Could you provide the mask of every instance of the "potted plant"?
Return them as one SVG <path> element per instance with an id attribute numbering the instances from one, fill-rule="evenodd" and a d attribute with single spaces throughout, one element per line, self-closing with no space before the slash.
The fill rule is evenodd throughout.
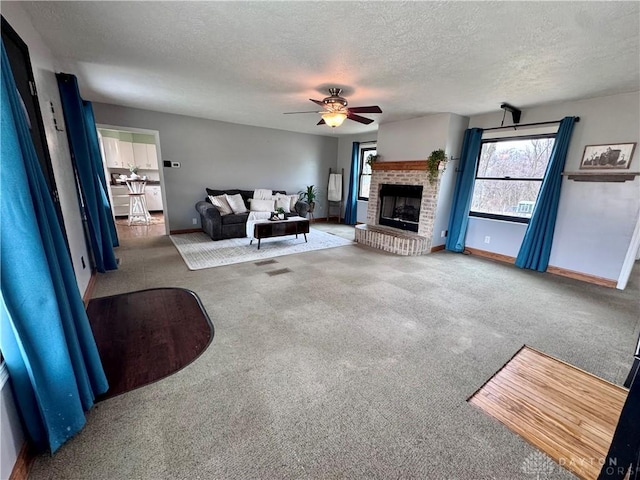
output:
<path id="1" fill-rule="evenodd" d="M 368 154 L 366 161 L 368 165 L 372 165 L 377 161 L 381 159 L 381 155 L 377 154 L 370 154 L 369 156 Z"/>
<path id="2" fill-rule="evenodd" d="M 315 206 L 315 200 L 317 197 L 317 190 L 314 185 L 306 186 L 306 191 L 299 191 L 299 199 L 305 201 L 309 204 L 309 213 L 313 213 Z"/>
<path id="3" fill-rule="evenodd" d="M 138 179 L 137 171 L 138 173 L 138 166 L 134 164 L 130 164 L 128 165 L 130 173 L 130 178 L 136 179 L 137 177 Z"/>
<path id="4" fill-rule="evenodd" d="M 285 211 L 282 207 L 278 207 L 275 212 L 278 218 L 280 219 L 284 219 L 285 217 Z"/>
<path id="5" fill-rule="evenodd" d="M 442 162 L 443 166 L 442 172 L 445 169 L 448 159 L 443 149 L 439 149 L 433 151 L 427 160 L 427 170 L 428 180 L 431 185 L 436 183 L 439 175 L 440 165 Z"/>

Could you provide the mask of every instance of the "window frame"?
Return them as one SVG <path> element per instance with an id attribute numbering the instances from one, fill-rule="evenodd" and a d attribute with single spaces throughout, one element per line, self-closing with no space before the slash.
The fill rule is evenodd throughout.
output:
<path id="1" fill-rule="evenodd" d="M 538 181 L 543 182 L 544 176 L 539 178 L 535 177 L 478 177 L 478 172 L 480 164 L 480 158 L 484 145 L 488 143 L 496 143 L 508 141 L 525 140 L 531 140 L 549 138 L 554 138 L 554 143 L 557 136 L 557 133 L 545 133 L 528 135 L 508 136 L 503 137 L 482 139 L 481 144 L 476 163 L 474 178 L 474 190 L 477 180 L 508 181 Z M 523 217 L 474 211 L 470 209 L 469 217 L 483 218 L 488 219 L 504 221 L 515 223 L 529 224 L 532 217 Z M 473 191 L 471 200 L 473 200 Z"/>
<path id="2" fill-rule="evenodd" d="M 368 154 L 367 152 L 373 151 L 377 152 L 377 142 L 373 142 L 371 143 L 361 144 L 359 148 L 359 161 L 358 186 L 357 197 L 359 201 L 368 201 L 370 197 L 363 197 L 361 194 L 362 177 L 367 176 L 371 177 L 373 173 L 367 174 L 363 173 L 363 169 L 366 162 L 366 157 Z"/>

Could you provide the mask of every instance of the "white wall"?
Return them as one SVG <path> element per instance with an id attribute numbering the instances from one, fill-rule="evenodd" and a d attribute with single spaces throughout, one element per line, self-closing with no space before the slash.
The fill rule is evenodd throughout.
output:
<path id="1" fill-rule="evenodd" d="M 456 159 L 447 163 L 445 171 L 441 175 L 440 184 L 438 194 L 433 231 L 432 247 L 446 244 L 446 237 L 441 236 L 443 231 L 447 234 L 449 219 L 457 175 L 456 169 L 458 168 L 460 154 L 464 137 L 464 133 L 468 126 L 469 118 L 453 114 L 449 114 L 449 124 L 445 152 L 448 157 Z"/>
<path id="2" fill-rule="evenodd" d="M 2 6 L 2 14 L 9 23 L 28 46 L 44 123 L 46 137 L 59 196 L 76 279 L 81 295 L 85 292 L 91 276 L 90 263 L 77 196 L 75 178 L 72 166 L 61 103 L 55 73 L 55 60 L 50 51 L 32 25 L 28 16 L 19 3 L 6 1 Z M 49 102 L 53 103 L 58 124 L 62 132 L 56 131 Z M 82 266 L 82 256 L 85 261 L 85 267 Z"/>
<path id="3" fill-rule="evenodd" d="M 563 177 L 563 181 L 557 220 L 550 260 L 550 265 L 617 281 L 640 211 L 640 179 L 623 183 L 575 182 Z M 640 129 L 640 94 L 631 93 L 542 106 L 524 110 L 521 122 L 526 123 L 555 120 L 568 116 L 580 116 L 580 122 L 575 125 L 564 171 L 578 171 L 585 145 L 615 143 L 638 142 Z M 525 231 L 522 225 L 471 217 L 466 238 L 466 246 L 516 257 Z M 491 114 L 471 117 L 469 127 L 487 128 L 499 125 L 502 118 L 502 111 Z M 640 172 L 640 154 L 637 148 L 628 171 Z M 491 244 L 483 243 L 486 236 L 491 236 Z"/>
<path id="4" fill-rule="evenodd" d="M 344 168 L 344 187 L 343 198 L 347 198 L 349 186 L 349 182 L 351 171 L 352 150 L 353 142 L 367 143 L 370 142 L 376 142 L 377 136 L 376 132 L 371 133 L 343 136 L 338 138 L 338 143 L 337 166 L 338 170 Z M 367 209 L 368 201 L 357 200 L 357 222 L 362 223 L 366 223 Z M 343 214 L 344 216 L 344 207 Z"/>
<path id="5" fill-rule="evenodd" d="M 97 123 L 117 126 L 159 130 L 162 160 L 181 161 L 181 168 L 163 168 L 167 203 L 165 209 L 171 230 L 191 229 L 200 227 L 200 219 L 195 209 L 195 204 L 206 197 L 205 187 L 224 189 L 236 188 L 251 190 L 258 188 L 268 188 L 296 193 L 309 185 L 315 185 L 319 192 L 319 198 L 314 217 L 326 216 L 326 196 L 329 168 L 335 168 L 338 145 L 338 138 L 311 135 L 243 125 L 106 104 L 93 103 Z M 197 225 L 192 223 L 193 218 L 197 218 Z"/>
<path id="6" fill-rule="evenodd" d="M 0 479 L 8 479 L 11 473 L 20 450 L 25 440 L 22 426 L 16 408 L 11 387 L 5 365 L 0 368 Z"/>
<path id="7" fill-rule="evenodd" d="M 442 113 L 408 120 L 381 124 L 378 131 L 378 154 L 382 155 L 381 161 L 398 161 L 425 160 L 433 150 L 446 149 L 449 132 L 450 119 L 451 113 Z"/>

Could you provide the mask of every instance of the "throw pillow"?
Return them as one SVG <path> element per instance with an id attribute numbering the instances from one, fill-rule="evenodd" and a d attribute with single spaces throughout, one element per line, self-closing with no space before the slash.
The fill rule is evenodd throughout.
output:
<path id="1" fill-rule="evenodd" d="M 278 194 L 276 196 L 275 207 L 278 208 L 283 208 L 284 212 L 286 213 L 290 213 L 291 211 L 290 205 L 291 203 L 290 197 L 288 195 Z"/>
<path id="2" fill-rule="evenodd" d="M 274 204 L 275 204 L 274 200 L 256 199 L 250 199 L 250 210 L 253 212 L 271 212 L 275 210 Z"/>
<path id="3" fill-rule="evenodd" d="M 246 213 L 247 210 L 241 195 L 240 194 L 230 195 L 225 195 L 226 199 L 234 214 Z"/>
<path id="4" fill-rule="evenodd" d="M 217 196 L 209 195 L 209 198 L 213 206 L 215 206 L 222 216 L 227 215 L 233 213 L 233 211 L 228 202 L 224 194 Z"/>
<path id="5" fill-rule="evenodd" d="M 295 212 L 296 211 L 295 206 L 296 204 L 299 200 L 299 194 L 291 194 L 293 195 L 289 195 L 290 199 L 290 210 L 291 212 Z"/>

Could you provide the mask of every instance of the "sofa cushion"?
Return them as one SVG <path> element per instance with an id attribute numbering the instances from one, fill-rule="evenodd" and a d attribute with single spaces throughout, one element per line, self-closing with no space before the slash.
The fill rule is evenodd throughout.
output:
<path id="1" fill-rule="evenodd" d="M 231 208 L 226 199 L 226 195 L 221 195 L 217 196 L 209 195 L 208 197 L 212 205 L 216 207 L 222 216 L 232 214 L 233 212 Z"/>
<path id="2" fill-rule="evenodd" d="M 250 199 L 250 211 L 255 212 L 271 212 L 275 210 L 275 201 L 273 200 L 254 199 Z"/>
<path id="3" fill-rule="evenodd" d="M 227 201 L 232 209 L 234 214 L 238 214 L 248 212 L 244 200 L 240 194 L 231 195 L 227 194 L 226 197 Z"/>
<path id="4" fill-rule="evenodd" d="M 296 211 L 296 204 L 299 200 L 299 194 L 291 194 L 293 195 L 289 195 L 290 199 L 290 211 L 292 212 Z"/>
<path id="5" fill-rule="evenodd" d="M 289 195 L 277 194 L 275 195 L 276 199 L 276 203 L 275 207 L 278 208 L 282 208 L 286 214 L 291 212 L 291 203 Z"/>
<path id="6" fill-rule="evenodd" d="M 249 214 L 247 211 L 246 213 L 236 214 L 232 214 L 223 216 L 221 220 L 223 225 L 240 224 L 244 224 L 247 220 Z"/>
<path id="7" fill-rule="evenodd" d="M 236 189 L 223 190 L 213 189 L 206 188 L 207 195 L 211 195 L 216 196 L 227 194 L 232 195 L 240 193 L 240 190 Z"/>

